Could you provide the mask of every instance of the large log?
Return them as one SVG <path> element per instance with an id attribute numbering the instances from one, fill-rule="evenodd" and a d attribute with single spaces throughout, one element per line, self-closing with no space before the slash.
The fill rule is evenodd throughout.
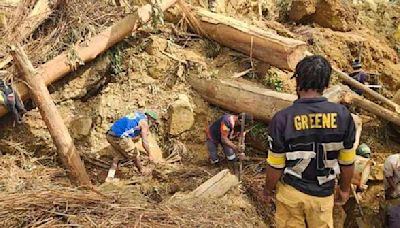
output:
<path id="1" fill-rule="evenodd" d="M 379 105 L 366 99 L 365 98 L 354 93 L 349 91 L 347 91 L 345 95 L 343 97 L 342 102 L 345 103 L 358 107 L 367 111 L 392 123 L 393 123 L 399 127 L 400 127 L 400 118 L 399 114 L 390 110 L 386 109 Z"/>
<path id="2" fill-rule="evenodd" d="M 236 19 L 218 14 L 212 13 L 203 9 L 197 8 L 192 12 L 196 15 L 197 21 L 192 17 L 188 17 L 193 27 L 193 30 L 219 43 L 243 53 L 249 56 L 263 61 L 279 68 L 293 70 L 298 62 L 305 56 L 306 46 L 305 42 L 281 36 Z"/>
<path id="3" fill-rule="evenodd" d="M 349 75 L 334 67 L 333 66 L 333 70 L 339 75 L 339 77 L 342 81 L 350 86 L 362 91 L 363 91 L 365 95 L 383 103 L 387 105 L 392 108 L 395 112 L 399 113 L 400 111 L 400 106 L 391 100 L 385 97 L 373 90 L 363 84 L 352 78 Z"/>
<path id="4" fill-rule="evenodd" d="M 91 61 L 117 43 L 133 33 L 142 25 L 151 19 L 153 10 L 151 5 L 148 4 L 141 7 L 133 14 L 129 15 L 124 18 L 92 38 L 91 39 L 75 45 L 72 50 L 66 51 L 38 68 L 37 70 L 41 76 L 45 84 L 48 85 L 58 80 L 68 73 L 69 73 L 75 70 L 81 61 L 85 63 Z M 16 87 L 23 101 L 29 97 L 28 89 L 24 83 L 17 83 Z M 160 7 L 163 11 L 175 4 L 176 0 L 164 0 L 160 5 Z M 79 61 L 71 63 L 69 56 L 72 51 L 75 57 L 76 55 Z M 0 106 L 0 117 L 7 113 L 7 110 L 2 106 Z"/>
<path id="5" fill-rule="evenodd" d="M 91 185 L 90 179 L 81 160 L 78 152 L 77 152 L 67 128 L 64 123 L 63 120 L 56 107 L 45 84 L 40 76 L 36 72 L 28 58 L 21 47 L 17 47 L 12 50 L 12 55 L 18 70 L 23 78 L 29 86 L 32 97 L 35 102 L 38 106 L 41 115 L 46 125 L 57 148 L 58 154 L 64 166 L 68 169 L 68 173 L 72 182 L 79 185 L 86 186 Z"/>
<path id="6" fill-rule="evenodd" d="M 247 112 L 252 114 L 257 119 L 268 123 L 277 112 L 291 105 L 297 98 L 297 96 L 292 94 L 283 93 L 271 90 L 259 85 L 243 80 L 234 80 L 226 79 L 218 80 L 214 79 L 210 80 L 202 79 L 194 77 L 190 77 L 188 81 L 193 88 L 207 101 L 224 109 L 238 113 L 243 112 Z M 335 86 L 325 92 L 325 96 L 332 102 L 339 102 L 341 99 L 341 94 L 342 88 Z"/>
<path id="7" fill-rule="evenodd" d="M 245 80 L 235 80 L 223 79 L 219 80 L 215 79 L 209 80 L 192 77 L 187 80 L 191 85 L 206 101 L 230 111 L 238 113 L 243 112 L 247 112 L 252 114 L 257 119 L 264 122 L 270 122 L 275 113 L 291 105 L 298 97 L 291 94 L 282 93 L 267 89 L 259 85 L 251 83 Z M 400 127 L 400 118 L 398 114 L 390 110 L 384 108 L 354 93 L 346 86 L 334 86 L 325 91 L 324 96 L 328 98 L 331 102 L 340 103 L 346 103 L 361 108 L 386 120 Z"/>
<path id="8" fill-rule="evenodd" d="M 275 113 L 291 105 L 297 98 L 297 96 L 290 94 L 282 93 L 267 89 L 257 84 L 250 83 L 244 80 L 209 80 L 192 77 L 187 80 L 193 88 L 207 101 L 222 108 L 238 113 L 245 112 L 251 113 L 256 119 L 268 122 L 270 121 Z"/>

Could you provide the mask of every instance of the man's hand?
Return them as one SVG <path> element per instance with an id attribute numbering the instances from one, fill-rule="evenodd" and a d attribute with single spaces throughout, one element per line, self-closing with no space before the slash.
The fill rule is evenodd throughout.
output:
<path id="1" fill-rule="evenodd" d="M 243 144 L 239 145 L 238 144 L 237 149 L 239 153 L 244 153 L 245 149 L 245 145 Z"/>
<path id="2" fill-rule="evenodd" d="M 338 205 L 342 205 L 346 204 L 347 200 L 348 201 L 350 194 L 350 192 L 348 191 L 342 191 L 339 186 L 336 190 L 335 197 L 335 204 Z"/>
<path id="3" fill-rule="evenodd" d="M 239 160 L 244 160 L 246 157 L 245 153 L 243 152 L 242 152 L 238 154 Z"/>

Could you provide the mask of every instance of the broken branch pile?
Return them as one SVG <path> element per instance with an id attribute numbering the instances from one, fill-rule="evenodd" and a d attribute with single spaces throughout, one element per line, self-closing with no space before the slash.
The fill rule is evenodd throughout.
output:
<path id="1" fill-rule="evenodd" d="M 72 0 L 68 1 L 60 0 L 48 0 L 32 1 L 24 0 L 19 3 L 16 14 L 15 12 L 7 18 L 8 25 L 6 29 L 0 30 L 0 38 L 4 44 L 16 44 L 16 42 L 22 42 L 24 50 L 26 50 L 32 62 L 36 66 L 49 60 L 68 49 L 77 42 L 87 39 L 108 26 L 114 21 L 120 18 L 124 15 L 124 8 L 120 7 L 110 7 L 106 1 L 97 1 L 91 0 L 87 1 L 81 0 Z M 4 49 L 6 45 L 2 45 L 0 52 L 7 53 Z"/>
<path id="2" fill-rule="evenodd" d="M 156 204 L 148 203 L 144 194 L 133 194 L 123 195 L 123 191 L 108 191 L 101 186 L 96 190 L 88 190 L 63 186 L 59 181 L 65 179 L 54 179 L 54 176 L 58 175 L 60 170 L 45 167 L 28 159 L 24 160 L 15 156 L 4 156 L 0 161 L 0 227 L 44 227 L 60 225 L 91 227 L 214 227 L 252 227 L 257 226 L 252 216 L 240 210 L 234 210 L 227 213 L 224 209 L 225 200 L 217 199 L 211 200 L 203 199 L 201 203 L 184 202 L 164 204 Z M 120 188 L 112 185 L 111 187 L 115 190 Z"/>

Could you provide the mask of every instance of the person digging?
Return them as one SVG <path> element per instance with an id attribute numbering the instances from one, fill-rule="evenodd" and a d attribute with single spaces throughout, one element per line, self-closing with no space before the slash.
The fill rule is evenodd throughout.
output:
<path id="1" fill-rule="evenodd" d="M 332 69 L 330 64 L 324 57 L 315 55 L 306 57 L 297 64 L 293 78 L 296 78 L 296 88 L 298 99 L 289 107 L 276 113 L 269 125 L 269 146 L 264 193 L 266 202 L 271 202 L 275 188 L 276 204 L 275 220 L 277 228 L 286 227 L 333 227 L 333 211 L 334 203 L 343 204 L 348 200 L 351 189 L 351 184 L 354 168 L 354 162 L 356 154 L 353 148 L 356 133 L 355 124 L 350 113 L 344 106 L 330 102 L 322 96 L 323 92 L 329 85 Z M 335 197 L 336 179 L 340 171 L 340 176 Z"/>
<path id="2" fill-rule="evenodd" d="M 244 144 L 240 145 L 236 145 L 231 141 L 237 136 L 239 136 L 240 132 L 240 127 L 241 120 L 238 115 L 227 114 L 222 116 L 215 121 L 206 129 L 206 136 L 207 138 L 206 143 L 210 158 L 212 164 L 218 164 L 220 161 L 217 151 L 218 149 L 218 145 L 221 145 L 224 153 L 228 161 L 234 162 L 245 158 L 244 149 L 245 151 Z M 245 134 L 248 130 L 253 121 L 252 115 L 248 114 L 241 115 L 245 120 L 247 130 L 242 133 Z M 237 152 L 239 156 L 236 155 Z"/>
<path id="3" fill-rule="evenodd" d="M 149 129 L 151 125 L 158 124 L 158 117 L 156 113 L 152 111 L 147 111 L 145 112 L 133 112 L 119 119 L 112 125 L 110 130 L 107 131 L 106 136 L 107 140 L 116 152 L 113 159 L 113 163 L 108 173 L 106 182 L 112 181 L 114 178 L 120 160 L 133 158 L 133 161 L 139 173 L 143 175 L 148 174 L 143 169 L 139 150 L 136 147 L 134 142 L 141 140 L 144 149 L 148 156 L 149 163 L 154 161 L 150 150 L 149 139 L 151 133 Z"/>

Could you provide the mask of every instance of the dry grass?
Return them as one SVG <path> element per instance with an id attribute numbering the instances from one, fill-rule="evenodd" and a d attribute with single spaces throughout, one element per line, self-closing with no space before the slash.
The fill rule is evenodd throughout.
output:
<path id="1" fill-rule="evenodd" d="M 53 7 L 53 12 L 27 39 L 22 41 L 23 46 L 33 64 L 37 66 L 53 58 L 62 52 L 69 49 L 73 44 L 86 40 L 104 29 L 118 19 L 124 16 L 126 8 L 111 5 L 105 0 L 95 1 L 97 0 L 70 0 L 66 1 L 60 0 L 53 0 L 49 2 L 52 9 Z M 13 44 L 20 39 L 21 33 L 18 28 L 24 20 L 26 20 L 36 1 L 32 0 L 23 0 L 15 10 L 7 17 L 8 25 L 6 29 L 0 30 L 0 35 L 3 40 L 0 50 L 1 53 L 7 53 L 6 45 Z"/>
<path id="2" fill-rule="evenodd" d="M 147 202 L 144 195 L 138 194 L 123 195 L 120 187 L 110 187 L 116 190 L 105 192 L 104 188 L 92 189 L 82 189 L 71 187 L 58 181 L 56 177 L 63 173 L 61 169 L 53 169 L 42 166 L 29 159 L 23 159 L 19 156 L 3 156 L 0 160 L 0 227 L 45 227 L 66 225 L 71 226 L 96 227 L 245 227 L 254 226 L 259 220 L 244 212 L 240 208 L 233 209 L 232 205 L 222 200 L 203 200 L 199 202 L 171 202 L 160 204 L 155 204 Z"/>

